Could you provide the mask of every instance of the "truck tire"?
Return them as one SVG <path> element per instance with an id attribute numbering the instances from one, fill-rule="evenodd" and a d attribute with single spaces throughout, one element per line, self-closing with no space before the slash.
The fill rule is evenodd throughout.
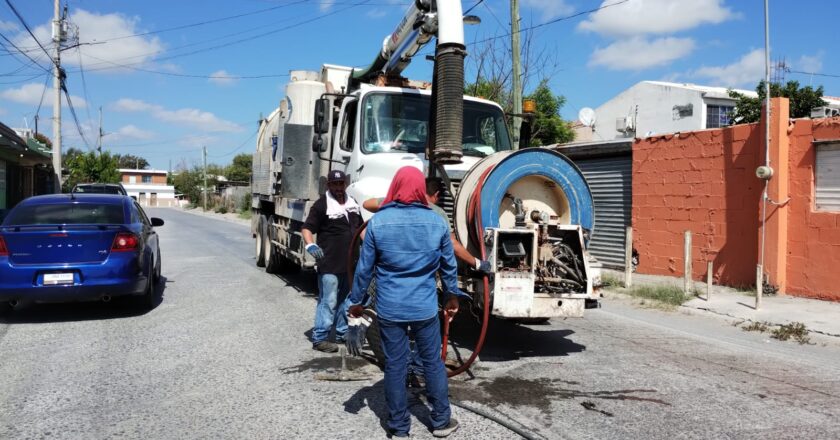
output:
<path id="1" fill-rule="evenodd" d="M 266 216 L 265 223 L 264 243 L 263 245 L 265 257 L 265 271 L 270 274 L 276 274 L 281 272 L 282 260 L 283 258 L 271 242 L 274 237 L 272 232 L 276 230 L 271 226 L 272 220 Z"/>
<path id="2" fill-rule="evenodd" d="M 264 238 L 263 234 L 265 233 L 265 216 L 259 214 L 259 218 L 257 222 L 256 239 L 255 249 L 256 267 L 265 267 L 265 257 Z"/>
<path id="3" fill-rule="evenodd" d="M 378 323 L 378 318 L 375 311 L 371 309 L 365 309 L 364 314 L 372 320 L 366 331 L 366 338 L 369 346 L 375 358 L 378 365 L 384 369 L 385 361 L 384 349 L 383 351 L 382 346 L 380 331 Z"/>

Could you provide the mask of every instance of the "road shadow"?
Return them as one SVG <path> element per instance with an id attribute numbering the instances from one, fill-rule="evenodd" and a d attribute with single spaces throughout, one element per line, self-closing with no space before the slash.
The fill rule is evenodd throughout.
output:
<path id="1" fill-rule="evenodd" d="M 574 341 L 568 337 L 573 335 L 574 331 L 566 329 L 556 329 L 549 325 L 525 325 L 502 319 L 496 319 L 491 317 L 486 334 L 485 342 L 479 355 L 479 360 L 493 362 L 513 360 L 530 357 L 542 357 L 563 356 L 584 351 L 587 347 Z M 470 314 L 459 314 L 458 318 L 452 322 L 450 329 L 450 348 L 455 351 L 456 357 L 465 360 L 476 346 L 481 328 L 480 323 Z"/>
<path id="2" fill-rule="evenodd" d="M 158 285 L 159 292 L 154 307 L 150 308 L 137 304 L 129 297 L 115 297 L 110 302 L 95 301 L 81 302 L 24 304 L 13 310 L 7 311 L 0 316 L 0 323 L 7 324 L 30 324 L 102 320 L 130 318 L 144 315 L 152 312 L 164 301 L 167 284 L 175 282 L 162 275 Z"/>
<path id="3" fill-rule="evenodd" d="M 345 412 L 351 414 L 357 415 L 366 409 L 374 413 L 379 420 L 381 428 L 387 433 L 388 431 L 387 427 L 388 411 L 385 400 L 384 393 L 384 380 L 380 380 L 374 384 L 364 387 L 358 390 L 343 403 Z M 407 391 L 409 412 L 426 428 L 424 429 L 431 431 L 432 427 L 431 422 L 431 412 L 424 400 L 422 391 L 415 389 L 408 389 Z M 412 427 L 412 432 L 417 432 L 418 427 L 416 425 Z"/>
<path id="4" fill-rule="evenodd" d="M 298 270 L 273 275 L 275 277 L 285 283 L 285 285 L 294 289 L 305 296 L 313 298 L 317 300 L 318 296 L 317 275 L 316 273 L 309 271 Z"/>

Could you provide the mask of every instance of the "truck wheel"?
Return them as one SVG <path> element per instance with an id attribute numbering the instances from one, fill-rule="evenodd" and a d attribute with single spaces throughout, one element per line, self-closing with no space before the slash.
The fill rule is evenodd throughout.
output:
<path id="1" fill-rule="evenodd" d="M 378 323 L 378 319 L 375 311 L 371 309 L 365 309 L 364 314 L 372 319 L 371 323 L 366 330 L 366 338 L 369 346 L 373 353 L 378 365 L 384 369 L 385 359 L 384 352 L 382 348 L 381 337 Z"/>
<path id="2" fill-rule="evenodd" d="M 265 251 L 264 244 L 265 222 L 265 216 L 260 215 L 257 223 L 255 251 L 256 263 L 256 267 L 265 267 Z"/>
<path id="3" fill-rule="evenodd" d="M 265 261 L 264 265 L 265 267 L 265 271 L 270 274 L 275 274 L 280 272 L 281 266 L 281 257 L 271 242 L 275 229 L 271 225 L 272 221 L 266 216 L 263 249 L 264 247 Z"/>

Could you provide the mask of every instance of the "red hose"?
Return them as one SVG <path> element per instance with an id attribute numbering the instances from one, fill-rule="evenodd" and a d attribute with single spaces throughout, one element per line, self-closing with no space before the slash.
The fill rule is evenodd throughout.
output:
<path id="1" fill-rule="evenodd" d="M 490 304 L 489 279 L 487 274 L 483 274 L 483 309 L 481 330 L 475 347 L 471 355 L 466 362 L 457 368 L 447 372 L 448 377 L 453 377 L 467 370 L 474 362 L 483 347 L 489 322 Z M 488 168 L 481 176 L 470 200 L 467 220 L 472 222 L 474 226 L 475 239 L 481 254 L 481 259 L 486 260 L 486 250 L 482 239 L 483 235 L 483 228 L 480 215 L 481 209 L 481 205 L 480 196 L 484 181 L 492 168 Z M 448 315 L 444 310 L 444 329 L 442 353 L 442 358 L 445 360 L 449 328 L 449 322 Z"/>

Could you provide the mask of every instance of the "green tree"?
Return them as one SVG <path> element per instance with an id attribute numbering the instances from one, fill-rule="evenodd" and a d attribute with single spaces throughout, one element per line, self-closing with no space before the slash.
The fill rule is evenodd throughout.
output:
<path id="1" fill-rule="evenodd" d="M 799 81 L 789 81 L 785 84 L 775 83 L 770 83 L 770 91 L 771 97 L 785 97 L 790 99 L 790 117 L 795 118 L 809 117 L 812 109 L 828 104 L 822 99 L 824 87 L 820 86 L 815 89 L 810 86 L 800 87 Z M 750 97 L 732 90 L 728 90 L 729 96 L 736 99 L 736 105 L 731 118 L 732 124 L 756 123 L 760 121 L 762 107 L 766 96 L 765 89 L 765 81 L 761 80 L 756 90 L 758 97 Z"/>
<path id="2" fill-rule="evenodd" d="M 67 192 L 72 189 L 75 184 L 80 183 L 120 183 L 120 175 L 118 171 L 118 160 L 108 152 L 104 152 L 100 155 L 93 151 L 83 153 L 77 150 L 71 154 L 72 149 L 68 149 L 65 166 L 69 173 L 68 177 L 64 183 L 63 187 L 63 191 Z"/>
<path id="3" fill-rule="evenodd" d="M 119 164 L 119 168 L 140 169 L 147 169 L 149 165 L 148 161 L 144 158 L 130 154 L 118 154 L 114 156 L 118 159 Z"/>
<path id="4" fill-rule="evenodd" d="M 182 194 L 193 204 L 201 204 L 201 197 L 203 181 L 203 173 L 201 167 L 195 166 L 191 169 L 182 168 L 172 175 L 172 183 L 175 188 L 176 193 Z"/>
<path id="5" fill-rule="evenodd" d="M 250 182 L 252 171 L 252 155 L 248 153 L 241 153 L 234 157 L 231 164 L 225 170 L 225 176 L 229 181 L 246 182 Z"/>
<path id="6" fill-rule="evenodd" d="M 574 140 L 574 133 L 569 123 L 563 120 L 560 115 L 560 111 L 566 100 L 564 96 L 560 95 L 555 95 L 548 86 L 548 79 L 543 79 L 532 93 L 525 98 L 536 102 L 536 111 L 531 132 L 531 146 L 541 146 L 559 143 L 566 143 Z"/>

